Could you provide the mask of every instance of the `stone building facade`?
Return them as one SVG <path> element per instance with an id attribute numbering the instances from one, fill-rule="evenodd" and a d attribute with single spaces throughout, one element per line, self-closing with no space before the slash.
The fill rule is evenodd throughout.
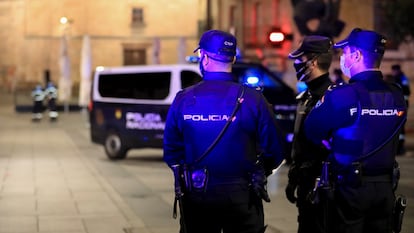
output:
<path id="1" fill-rule="evenodd" d="M 191 52 L 195 45 L 198 38 L 198 26 L 202 20 L 205 4 L 203 0 L 155 0 L 144 0 L 140 1 L 130 0 L 57 0 L 5 0 L 0 2 L 0 41 L 0 86 L 10 90 L 18 89 L 28 83 L 42 83 L 48 71 L 51 81 L 58 82 L 61 75 L 59 64 L 61 55 L 62 37 L 67 37 L 67 51 L 70 62 L 70 76 L 75 87 L 80 79 L 80 67 L 82 39 L 85 35 L 89 35 L 91 47 L 92 66 L 117 66 L 133 64 L 171 63 L 182 62 L 182 57 Z M 63 16 L 68 20 L 65 24 L 59 21 Z"/>

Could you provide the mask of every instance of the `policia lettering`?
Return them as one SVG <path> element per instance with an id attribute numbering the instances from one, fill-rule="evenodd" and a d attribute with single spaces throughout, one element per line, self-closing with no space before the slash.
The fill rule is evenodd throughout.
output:
<path id="1" fill-rule="evenodd" d="M 187 114 L 183 115 L 183 117 L 184 120 L 197 121 L 228 121 L 230 117 L 231 116 L 225 115 L 218 115 L 220 114 L 214 115 L 204 115 L 196 114 L 192 115 Z"/>
<path id="2" fill-rule="evenodd" d="M 405 111 L 400 111 L 397 109 L 361 109 L 361 111 L 360 115 L 379 116 L 403 116 L 404 112 Z M 357 108 L 351 108 L 350 111 L 350 115 L 353 116 L 356 112 L 357 114 Z"/>

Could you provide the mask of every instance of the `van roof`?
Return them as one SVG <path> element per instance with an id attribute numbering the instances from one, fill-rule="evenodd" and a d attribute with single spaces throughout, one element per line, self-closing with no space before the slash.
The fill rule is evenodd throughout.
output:
<path id="1" fill-rule="evenodd" d="M 161 71 L 165 70 L 167 71 L 171 71 L 171 69 L 175 69 L 179 68 L 182 69 L 184 68 L 193 70 L 194 69 L 198 69 L 198 66 L 194 64 L 160 64 L 156 65 L 138 65 L 124 66 L 110 67 L 100 66 L 96 67 L 95 72 L 100 73 L 110 73 L 114 72 L 121 73 L 126 73 L 135 72 L 138 70 L 142 72 L 143 71 Z"/>

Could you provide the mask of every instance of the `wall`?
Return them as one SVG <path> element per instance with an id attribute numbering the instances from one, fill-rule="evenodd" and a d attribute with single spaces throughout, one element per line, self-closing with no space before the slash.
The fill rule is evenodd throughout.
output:
<path id="1" fill-rule="evenodd" d="M 177 0 L 173 1 L 165 0 L 144 0 L 140 1 L 128 0 L 87 0 L 8 0 L 0 2 L 0 41 L 0 86 L 10 91 L 16 87 L 22 86 L 26 82 L 43 82 L 45 69 L 50 69 L 52 80 L 57 81 L 60 76 L 58 63 L 61 37 L 64 32 L 64 28 L 58 20 L 64 15 L 72 21 L 66 31 L 69 38 L 69 55 L 71 62 L 71 77 L 75 85 L 79 80 L 79 73 L 80 53 L 83 35 L 87 34 L 91 36 L 92 56 L 93 66 L 103 65 L 108 66 L 118 66 L 123 64 L 122 44 L 138 44 L 147 48 L 147 61 L 151 64 L 153 53 L 153 42 L 155 37 L 160 38 L 161 44 L 160 63 L 174 63 L 178 61 L 177 49 L 180 38 L 184 37 L 186 42 L 185 49 L 187 55 L 191 54 L 198 40 L 197 29 L 197 22 L 203 9 L 199 7 L 199 1 Z M 130 22 L 131 7 L 140 7 L 144 8 L 145 26 L 137 29 L 132 28 Z"/>
<path id="2" fill-rule="evenodd" d="M 71 77 L 75 85 L 79 80 L 79 68 L 82 37 L 85 33 L 91 35 L 93 65 L 115 66 L 122 65 L 123 61 L 122 52 L 122 43 L 135 43 L 148 48 L 147 55 L 147 61 L 151 64 L 153 48 L 153 38 L 158 36 L 161 40 L 161 50 L 160 59 L 161 63 L 174 63 L 178 62 L 177 49 L 180 37 L 186 37 L 186 54 L 190 56 L 198 41 L 198 22 L 205 19 L 206 0 L 177 0 L 173 1 L 165 0 L 144 0 L 140 1 L 130 0 L 58 0 L 6 0 L 0 2 L 0 54 L 0 86 L 9 91 L 22 86 L 28 82 L 43 82 L 44 70 L 50 68 L 52 80 L 57 81 L 60 75 L 58 62 L 59 58 L 60 38 L 63 32 L 63 27 L 59 22 L 60 17 L 67 16 L 72 20 L 68 33 L 70 38 L 69 43 L 69 56 L 71 60 Z M 290 61 L 286 59 L 287 54 L 297 46 L 301 39 L 293 22 L 291 0 L 212 0 L 212 16 L 214 20 L 213 27 L 228 31 L 230 29 L 229 18 L 229 7 L 233 5 L 237 6 L 237 25 L 236 35 L 242 44 L 243 26 L 249 24 L 251 20 L 250 10 L 256 2 L 261 2 L 262 10 L 259 14 L 261 23 L 279 24 L 285 32 L 294 34 L 294 40 L 287 44 L 281 49 L 268 48 L 261 51 L 244 49 L 245 54 L 256 55 L 261 53 L 264 57 L 259 59 L 270 67 L 275 67 L 283 70 L 283 78 L 290 86 L 295 87 L 296 81 L 294 71 Z M 339 18 L 346 22 L 346 26 L 343 32 L 336 40 L 342 39 L 355 27 L 371 29 L 373 24 L 373 14 L 372 5 L 374 0 L 343 0 Z M 381 70 L 385 73 L 389 72 L 391 64 L 400 63 L 414 85 L 414 78 L 414 44 L 408 45 L 402 44 L 399 50 L 393 51 L 387 50 Z M 133 30 L 130 25 L 130 9 L 134 6 L 144 8 L 146 23 L 144 28 Z M 339 59 L 336 58 L 331 69 L 339 67 Z M 411 103 L 414 103 L 414 94 L 411 98 Z"/>

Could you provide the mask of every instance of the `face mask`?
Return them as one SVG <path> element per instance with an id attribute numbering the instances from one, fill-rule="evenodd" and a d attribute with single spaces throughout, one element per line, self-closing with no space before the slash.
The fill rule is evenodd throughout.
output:
<path id="1" fill-rule="evenodd" d="M 346 67 L 345 62 L 345 58 L 342 54 L 340 57 L 340 67 L 342 71 L 345 76 L 350 77 L 350 69 Z"/>
<path id="2" fill-rule="evenodd" d="M 340 67 L 344 75 L 350 78 L 351 76 L 350 70 L 353 66 L 355 64 L 354 62 L 351 66 L 347 67 L 346 68 L 345 61 L 345 57 L 346 56 L 342 55 L 340 57 Z"/>
<path id="3" fill-rule="evenodd" d="M 308 71 L 308 63 L 313 60 L 309 60 L 311 61 L 302 62 L 293 64 L 296 72 L 296 74 L 298 81 L 305 81 L 309 78 L 311 71 Z"/>
<path id="4" fill-rule="evenodd" d="M 349 56 L 353 54 L 354 53 L 351 53 L 346 55 L 342 54 L 340 57 L 340 67 L 344 75 L 350 78 L 351 77 L 350 70 L 353 66 L 355 64 L 354 62 L 351 66 L 347 67 L 346 68 L 345 61 L 345 56 Z"/>

